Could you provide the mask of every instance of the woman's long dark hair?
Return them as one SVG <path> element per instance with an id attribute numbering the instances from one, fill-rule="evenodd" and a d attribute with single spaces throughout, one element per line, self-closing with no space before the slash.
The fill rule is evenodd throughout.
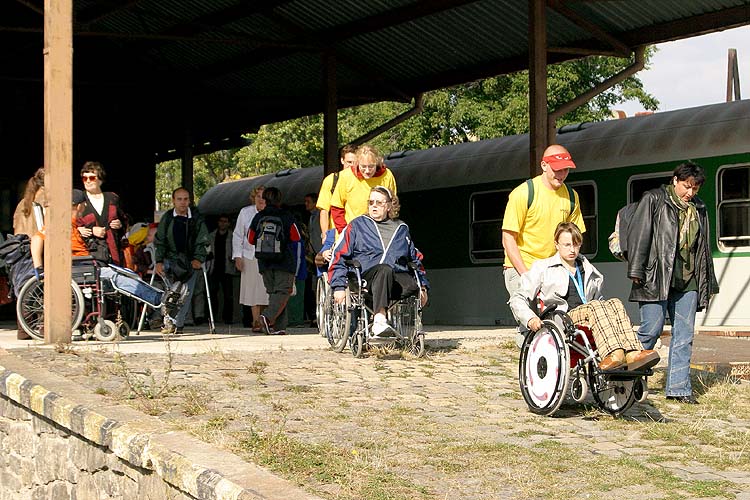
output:
<path id="1" fill-rule="evenodd" d="M 38 169 L 32 177 L 27 182 L 22 202 L 22 211 L 24 216 L 27 217 L 31 214 L 33 207 L 33 203 L 35 200 L 35 196 L 40 188 L 44 187 L 44 178 L 45 172 L 43 167 Z"/>

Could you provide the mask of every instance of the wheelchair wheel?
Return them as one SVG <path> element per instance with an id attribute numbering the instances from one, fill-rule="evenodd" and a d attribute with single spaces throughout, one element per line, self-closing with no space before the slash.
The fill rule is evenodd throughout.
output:
<path id="1" fill-rule="evenodd" d="M 613 380 L 600 373 L 596 373 L 596 370 L 589 370 L 589 383 L 593 397 L 599 407 L 606 412 L 618 417 L 629 408 L 635 401 L 634 380 Z"/>
<path id="2" fill-rule="evenodd" d="M 104 324 L 97 322 L 94 327 L 93 332 L 95 338 L 100 341 L 113 341 L 119 337 L 119 329 L 113 321 L 108 320 L 104 320 L 103 323 Z"/>
<path id="3" fill-rule="evenodd" d="M 347 317 L 348 313 L 349 296 L 347 291 L 347 300 L 342 304 L 335 304 L 333 297 L 333 292 L 329 288 L 329 292 L 326 296 L 326 335 L 331 346 L 334 351 L 339 353 L 343 351 L 346 346 L 350 331 L 349 325 Z"/>
<path id="4" fill-rule="evenodd" d="M 541 329 L 536 332 L 527 334 L 521 349 L 519 364 L 519 381 L 521 392 L 530 410 L 534 413 L 542 415 L 550 415 L 557 411 L 561 405 L 567 392 L 570 373 L 570 355 L 568 346 L 561 328 L 554 322 L 550 320 L 545 320 Z"/>
<path id="5" fill-rule="evenodd" d="M 393 306 L 389 311 L 389 319 L 399 332 L 403 339 L 404 347 L 412 354 L 417 357 L 422 357 L 425 352 L 425 336 L 422 328 L 420 304 L 418 296 L 412 296 Z"/>
<path id="6" fill-rule="evenodd" d="M 633 389 L 635 401 L 639 403 L 643 403 L 647 399 L 649 392 L 647 381 L 646 377 L 642 377 L 635 380 L 634 383 Z"/>
<path id="7" fill-rule="evenodd" d="M 330 318 L 329 314 L 330 312 L 330 305 L 327 301 L 328 299 L 328 295 L 327 291 L 328 287 L 324 277 L 321 276 L 317 278 L 316 285 L 316 320 L 320 335 L 324 337 L 329 337 L 328 332 L 328 322 Z"/>
<path id="8" fill-rule="evenodd" d="M 24 284 L 19 293 L 16 310 L 19 325 L 28 335 L 40 340 L 44 340 L 43 328 L 44 324 L 44 280 L 32 277 Z M 71 331 L 75 330 L 80 326 L 84 313 L 84 299 L 81 290 L 75 282 L 71 281 Z"/>

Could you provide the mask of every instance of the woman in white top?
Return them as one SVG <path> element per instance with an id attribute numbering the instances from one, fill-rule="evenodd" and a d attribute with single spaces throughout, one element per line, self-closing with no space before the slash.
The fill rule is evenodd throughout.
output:
<path id="1" fill-rule="evenodd" d="M 259 318 L 263 309 L 268 303 L 268 295 L 258 268 L 258 263 L 254 256 L 255 251 L 253 246 L 248 242 L 248 232 L 251 223 L 256 214 L 265 207 L 265 200 L 261 197 L 265 186 L 257 186 L 251 192 L 249 205 L 240 210 L 233 233 L 232 242 L 232 256 L 237 270 L 241 272 L 241 278 L 239 302 L 243 307 L 243 326 L 252 328 L 253 332 L 261 332 Z"/>

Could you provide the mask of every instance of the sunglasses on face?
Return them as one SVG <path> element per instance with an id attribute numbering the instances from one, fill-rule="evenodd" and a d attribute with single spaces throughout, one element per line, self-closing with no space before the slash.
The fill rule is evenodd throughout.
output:
<path id="1" fill-rule="evenodd" d="M 98 178 L 98 176 L 94 174 L 85 174 L 81 176 L 84 182 L 90 181 L 92 182 L 97 180 Z"/>

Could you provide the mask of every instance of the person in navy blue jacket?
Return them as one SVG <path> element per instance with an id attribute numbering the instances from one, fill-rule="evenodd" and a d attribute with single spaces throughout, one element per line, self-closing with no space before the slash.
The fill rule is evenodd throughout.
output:
<path id="1" fill-rule="evenodd" d="M 421 255 L 413 244 L 407 224 L 397 218 L 399 208 L 398 199 L 385 186 L 375 186 L 370 192 L 368 202 L 368 214 L 356 217 L 345 228 L 334 247 L 329 270 L 329 283 L 333 290 L 335 303 L 343 303 L 346 295 L 347 275 L 345 260 L 354 258 L 360 262 L 364 280 L 368 281 L 373 298 L 373 335 L 383 337 L 394 336 L 396 332 L 388 323 L 385 314 L 389 300 L 402 298 L 416 292 L 420 288 L 422 305 L 426 304 L 429 285 L 421 261 Z M 411 272 L 407 266 L 409 262 L 414 262 L 418 267 L 420 283 L 416 283 Z"/>

